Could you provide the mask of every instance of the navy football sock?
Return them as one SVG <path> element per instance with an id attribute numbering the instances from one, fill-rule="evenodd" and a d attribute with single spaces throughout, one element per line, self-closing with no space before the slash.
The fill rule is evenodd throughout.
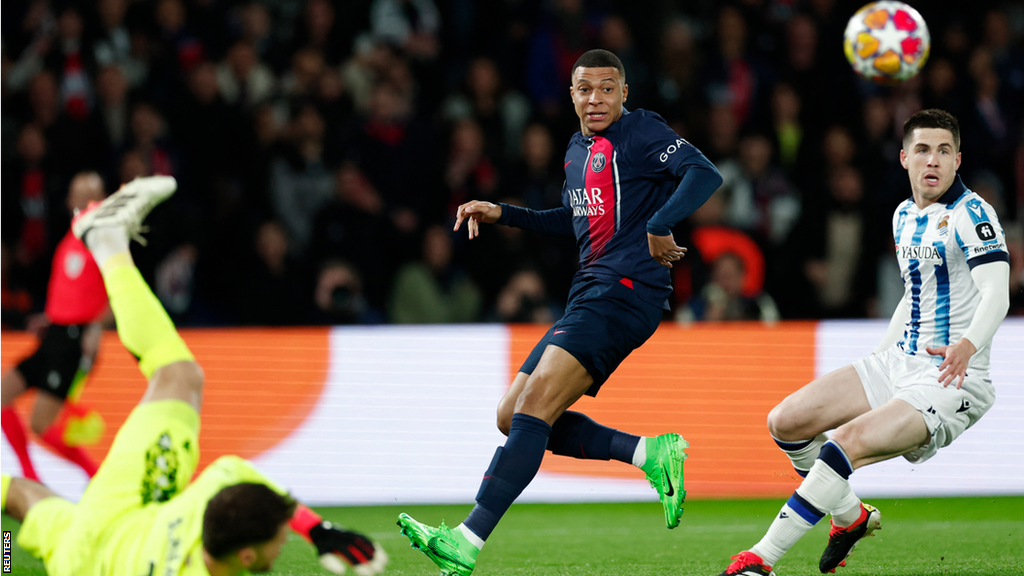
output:
<path id="1" fill-rule="evenodd" d="M 477 504 L 462 524 L 483 540 L 487 539 L 501 518 L 518 496 L 532 480 L 539 469 L 552 429 L 547 423 L 540 419 L 524 414 L 514 414 L 505 447 L 498 447 L 485 474 L 476 498 Z"/>
<path id="2" fill-rule="evenodd" d="M 582 413 L 570 411 L 566 411 L 554 423 L 547 449 L 555 454 L 584 459 L 608 460 L 613 459 L 631 464 L 640 437 L 601 425 Z"/>

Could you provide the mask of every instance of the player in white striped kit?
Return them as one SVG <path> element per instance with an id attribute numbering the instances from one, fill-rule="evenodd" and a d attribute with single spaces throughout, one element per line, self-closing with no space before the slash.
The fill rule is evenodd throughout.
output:
<path id="1" fill-rule="evenodd" d="M 902 455 L 912 463 L 924 462 L 974 424 L 994 403 L 994 388 L 988 375 L 990 342 L 1008 309 L 1009 260 L 1004 233 L 991 206 L 964 186 L 956 172 L 961 162 L 959 129 L 956 119 L 946 112 L 932 109 L 915 113 L 905 124 L 901 162 L 909 175 L 913 196 L 895 209 L 893 229 L 905 292 L 885 336 L 872 355 L 817 379 L 783 400 L 769 415 L 767 426 L 804 480 L 776 517 L 764 538 L 749 550 L 736 555 L 722 576 L 768 576 L 773 566 L 824 514 L 832 514 L 832 529 L 818 568 L 825 574 L 842 565 L 856 543 L 880 527 L 880 511 L 860 501 L 849 486 L 849 476 L 856 468 Z M 825 433 L 835 428 L 830 440 Z"/>

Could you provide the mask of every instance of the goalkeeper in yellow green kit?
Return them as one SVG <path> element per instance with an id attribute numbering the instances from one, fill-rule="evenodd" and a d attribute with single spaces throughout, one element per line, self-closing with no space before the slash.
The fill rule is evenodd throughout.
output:
<path id="1" fill-rule="evenodd" d="M 129 238 L 138 237 L 145 215 L 177 189 L 174 178 L 159 176 L 136 179 L 95 207 L 78 216 L 73 224 L 74 234 L 86 243 L 100 267 L 123 345 L 139 359 L 140 369 L 149 381 L 143 397 L 119 431 L 105 459 L 77 505 L 63 499 L 39 482 L 2 475 L 1 505 L 6 513 L 23 522 L 17 541 L 25 549 L 43 560 L 50 576 L 230 575 L 270 570 L 292 528 L 315 545 L 325 568 L 340 574 L 349 564 L 359 576 L 371 576 L 382 571 L 388 559 L 381 547 L 361 534 L 340 529 L 299 503 L 243 459 L 232 455 L 219 458 L 189 484 L 199 461 L 198 438 L 204 374 L 160 304 L 142 278 L 129 255 Z"/>

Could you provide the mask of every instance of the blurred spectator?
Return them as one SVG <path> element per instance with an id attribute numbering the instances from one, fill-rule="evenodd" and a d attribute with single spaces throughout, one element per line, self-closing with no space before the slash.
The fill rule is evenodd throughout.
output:
<path id="1" fill-rule="evenodd" d="M 322 263 L 316 282 L 314 296 L 315 311 L 313 321 L 318 324 L 340 325 L 357 324 L 379 324 L 385 321 L 384 315 L 370 307 L 365 297 L 361 279 L 357 270 L 342 260 L 329 260 Z"/>
<path id="2" fill-rule="evenodd" d="M 178 100 L 173 116 L 173 130 L 180 145 L 181 165 L 181 183 L 183 196 L 190 196 L 207 206 L 207 212 L 213 212 L 218 208 L 219 200 L 215 187 L 218 180 L 235 171 L 242 161 L 240 157 L 242 150 L 235 142 L 236 135 L 247 133 L 241 114 L 236 108 L 229 106 L 220 93 L 217 78 L 217 67 L 209 61 L 195 64 L 188 76 L 188 93 Z"/>
<path id="3" fill-rule="evenodd" d="M 320 79 L 325 69 L 323 54 L 315 48 L 305 48 L 295 52 L 291 62 L 291 68 L 282 76 L 281 88 L 283 95 L 293 103 L 298 103 L 307 98 L 311 98 L 317 91 Z"/>
<path id="4" fill-rule="evenodd" d="M 239 41 L 231 46 L 224 61 L 218 66 L 216 77 L 220 93 L 228 104 L 238 104 L 244 108 L 253 108 L 267 101 L 274 95 L 276 87 L 276 79 L 269 67 L 257 60 L 256 51 L 251 43 Z"/>
<path id="5" fill-rule="evenodd" d="M 105 67 L 110 66 L 118 67 L 125 78 L 130 78 L 130 84 L 138 84 L 144 77 L 145 70 L 144 65 L 138 62 L 133 56 L 131 35 L 124 21 L 128 6 L 127 0 L 99 0 L 96 4 L 100 29 L 93 48 L 93 55 L 97 66 Z"/>
<path id="6" fill-rule="evenodd" d="M 482 302 L 479 290 L 460 267 L 454 265 L 452 258 L 452 232 L 444 226 L 435 224 L 427 227 L 423 240 L 423 255 L 421 260 L 409 263 L 399 269 L 395 282 L 388 311 L 390 321 L 398 324 L 459 323 L 474 322 L 480 319 Z"/>
<path id="7" fill-rule="evenodd" d="M 382 82 L 374 88 L 368 117 L 357 131 L 353 145 L 359 164 L 375 187 L 381 194 L 395 227 L 403 234 L 412 234 L 418 230 L 421 219 L 434 217 L 445 205 L 439 193 L 438 146 L 429 125 L 415 114 L 411 94 L 394 83 Z"/>
<path id="8" fill-rule="evenodd" d="M 447 213 L 452 214 L 459 205 L 472 199 L 495 200 L 499 177 L 495 163 L 486 153 L 484 132 L 476 122 L 470 119 L 458 121 L 453 127 L 445 171 L 445 181 L 449 191 Z"/>
<path id="9" fill-rule="evenodd" d="M 138 154 L 145 166 L 144 175 L 160 174 L 165 175 L 177 175 L 177 156 L 172 149 L 172 141 L 167 131 L 166 121 L 155 106 L 146 102 L 140 102 L 133 105 L 131 117 L 131 145 L 134 151 Z"/>
<path id="10" fill-rule="evenodd" d="M 432 0 L 374 0 L 371 7 L 370 25 L 373 37 L 399 47 L 416 59 L 423 60 L 432 60 L 438 56 L 440 47 L 438 36 L 441 26 L 440 13 Z"/>
<path id="11" fill-rule="evenodd" d="M 309 225 L 319 208 L 332 197 L 334 185 L 334 178 L 325 158 L 324 139 L 326 127 L 320 114 L 313 105 L 306 105 L 299 110 L 290 127 L 290 144 L 283 156 L 274 160 L 271 167 L 271 192 L 274 209 L 291 236 L 293 253 L 300 254 L 307 248 L 310 231 Z"/>
<path id="12" fill-rule="evenodd" d="M 346 161 L 334 173 L 334 195 L 318 212 L 313 222 L 310 250 L 310 259 L 316 266 L 328 260 L 341 260 L 351 264 L 360 277 L 364 293 L 372 308 L 385 309 L 395 269 L 398 263 L 406 259 L 404 250 L 400 250 L 396 232 L 388 216 L 383 198 L 355 163 Z"/>
<path id="13" fill-rule="evenodd" d="M 498 295 L 496 308 L 495 321 L 509 323 L 534 323 L 549 324 L 561 316 L 561 310 L 548 297 L 544 281 L 537 271 L 530 269 L 526 269 L 515 272 Z"/>
<path id="14" fill-rule="evenodd" d="M 804 130 L 801 124 L 801 98 L 789 84 L 780 82 L 774 86 L 771 104 L 772 127 L 774 131 L 780 165 L 787 174 L 792 175 L 798 171 L 798 161 L 804 156 L 803 147 L 806 143 Z"/>
<path id="15" fill-rule="evenodd" d="M 471 62 L 466 78 L 466 92 L 450 96 L 443 104 L 443 112 L 445 119 L 452 123 L 471 118 L 480 126 L 487 141 L 487 153 L 489 157 L 503 163 L 510 161 L 519 156 L 522 130 L 530 114 L 529 103 L 523 95 L 505 86 L 495 62 L 488 58 L 477 58 Z"/>
<path id="16" fill-rule="evenodd" d="M 310 48 L 323 55 L 325 62 L 332 66 L 339 64 L 346 49 L 342 44 L 343 39 L 338 31 L 335 7 L 330 0 L 307 0 L 301 20 L 302 26 L 295 38 L 297 48 Z"/>
<path id="17" fill-rule="evenodd" d="M 698 296 L 676 312 L 676 321 L 685 324 L 700 320 L 707 321 L 758 320 L 768 323 L 776 323 L 780 318 L 778 310 L 770 296 L 763 292 L 752 296 L 744 296 L 744 259 L 731 252 L 726 252 L 715 259 L 711 267 L 711 280 L 700 292 Z"/>
<path id="18" fill-rule="evenodd" d="M 277 65 L 278 61 L 271 59 L 278 56 L 272 48 L 273 44 L 271 16 L 266 6 L 260 2 L 252 1 L 243 5 L 236 14 L 237 20 L 237 25 L 240 29 L 240 35 L 239 40 L 252 47 L 257 59 Z"/>
<path id="19" fill-rule="evenodd" d="M 238 318 L 243 324 L 264 325 L 291 325 L 301 323 L 310 298 L 303 288 L 303 278 L 295 260 L 290 255 L 289 239 L 285 227 L 277 221 L 266 221 L 259 226 L 253 239 L 255 251 L 253 260 L 240 267 L 242 275 L 237 285 L 234 304 Z"/>
<path id="20" fill-rule="evenodd" d="M 720 162 L 735 156 L 740 132 L 740 127 L 727 104 L 714 104 L 710 106 L 706 122 L 706 131 L 708 143 L 706 155 L 715 162 Z"/>
<path id="21" fill-rule="evenodd" d="M 859 147 L 859 166 L 863 175 L 868 204 L 872 213 L 881 217 L 892 212 L 899 203 L 909 196 L 907 174 L 900 163 L 899 158 L 902 143 L 896 133 L 896 126 L 887 102 L 882 97 L 870 97 L 865 100 L 863 106 L 863 131 L 859 135 L 863 145 Z"/>
<path id="22" fill-rule="evenodd" d="M 766 136 L 759 134 L 749 134 L 740 139 L 738 160 L 728 160 L 718 165 L 724 181 L 720 191 L 728 195 L 726 223 L 734 227 L 739 228 L 773 245 L 778 245 L 783 242 L 800 214 L 800 199 L 781 171 L 771 164 L 773 154 L 771 141 Z"/>
<path id="23" fill-rule="evenodd" d="M 824 213 L 811 215 L 803 219 L 796 228 L 800 246 L 791 248 L 802 263 L 804 276 L 810 283 L 816 308 L 805 310 L 801 315 L 838 318 L 863 317 L 870 314 L 870 300 L 874 296 L 876 264 L 881 243 L 889 236 L 885 232 L 891 222 L 869 217 L 865 210 L 863 185 L 860 172 L 854 168 L 847 166 L 833 169 L 828 180 L 829 202 Z"/>
<path id="24" fill-rule="evenodd" d="M 526 207 L 537 210 L 543 210 L 562 206 L 561 192 L 564 179 L 564 168 L 560 162 L 561 157 L 555 155 L 554 143 L 549 129 L 541 123 L 532 123 L 527 126 L 523 133 L 521 146 L 522 152 L 521 160 L 515 163 L 502 174 L 502 189 L 522 199 Z"/>
<path id="25" fill-rule="evenodd" d="M 0 301 L 0 327 L 7 329 L 24 329 L 31 313 L 39 307 L 32 293 L 24 283 L 29 277 L 15 260 L 11 250 L 5 240 L 0 246 Z"/>
<path id="26" fill-rule="evenodd" d="M 45 291 L 48 267 L 48 252 L 60 238 L 59 224 L 50 221 L 57 220 L 56 212 L 63 211 L 59 200 L 64 187 L 47 167 L 47 140 L 42 130 L 35 124 L 26 124 L 19 133 L 16 146 L 17 156 L 13 166 L 6 166 L 4 170 L 3 235 L 5 245 L 12 249 L 14 259 L 20 271 L 26 275 L 23 284 L 35 301 L 41 301 Z"/>
<path id="27" fill-rule="evenodd" d="M 95 111 L 100 124 L 101 138 L 104 148 L 110 154 L 124 148 L 129 138 L 129 117 L 128 84 L 120 68 L 112 65 L 106 65 L 101 68 L 98 74 L 96 90 L 97 94 L 97 106 Z M 110 164 L 108 158 L 105 164 Z"/>
<path id="28" fill-rule="evenodd" d="M 738 126 L 744 126 L 754 114 L 764 117 L 759 107 L 765 102 L 770 81 L 763 65 L 748 52 L 748 35 L 747 26 L 742 14 L 738 8 L 726 6 L 718 14 L 715 31 L 715 46 L 706 63 L 704 73 L 705 97 L 711 103 L 725 108 L 732 117 L 732 121 Z"/>
<path id="29" fill-rule="evenodd" d="M 156 268 L 154 287 L 154 292 L 172 319 L 181 319 L 189 310 L 193 296 L 194 278 L 198 254 L 197 248 L 189 243 L 179 247 L 166 257 Z"/>
<path id="30" fill-rule="evenodd" d="M 659 62 L 660 67 L 655 78 L 658 102 L 653 109 L 661 111 L 662 115 L 668 119 L 682 120 L 691 124 L 695 122 L 698 112 L 698 83 L 697 78 L 700 62 L 693 27 L 688 20 L 676 19 L 665 26 L 661 42 Z"/>

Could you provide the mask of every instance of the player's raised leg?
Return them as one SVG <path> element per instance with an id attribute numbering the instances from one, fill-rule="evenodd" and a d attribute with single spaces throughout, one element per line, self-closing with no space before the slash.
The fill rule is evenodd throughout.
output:
<path id="1" fill-rule="evenodd" d="M 615 460 L 636 466 L 643 471 L 651 485 L 658 493 L 663 506 L 667 528 L 674 528 L 679 525 L 686 493 L 684 486 L 683 464 L 687 456 L 685 450 L 689 445 L 679 434 L 670 433 L 652 437 L 638 436 L 600 424 L 583 413 L 567 410 L 553 423 L 547 449 L 554 454 L 581 459 Z M 520 371 L 498 405 L 498 428 L 507 436 L 510 428 L 516 402 L 530 375 Z"/>
<path id="2" fill-rule="evenodd" d="M 142 402 L 166 399 L 179 399 L 199 410 L 201 404 L 202 374 L 191 353 L 177 332 L 171 320 L 134 265 L 129 249 L 129 241 L 143 230 L 142 222 L 152 209 L 175 192 L 177 185 L 174 178 L 163 176 L 134 179 L 92 210 L 80 216 L 73 224 L 73 232 L 86 243 L 100 268 L 117 324 L 118 334 L 125 347 L 139 359 L 139 367 L 150 383 Z"/>

